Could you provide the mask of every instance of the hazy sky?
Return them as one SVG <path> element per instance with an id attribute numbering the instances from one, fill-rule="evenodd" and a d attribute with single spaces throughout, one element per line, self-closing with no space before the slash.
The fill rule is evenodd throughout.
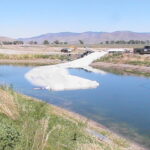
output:
<path id="1" fill-rule="evenodd" d="M 28 37 L 46 33 L 51 32 L 64 32 L 69 31 L 73 32 L 96 31 L 104 31 L 108 32 L 120 30 L 128 30 L 140 32 L 150 32 L 150 0 L 0 0 L 0 36 L 21 37 Z"/>

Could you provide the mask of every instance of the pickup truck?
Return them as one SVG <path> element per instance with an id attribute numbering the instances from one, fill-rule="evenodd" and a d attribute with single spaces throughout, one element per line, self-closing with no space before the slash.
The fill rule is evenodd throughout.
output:
<path id="1" fill-rule="evenodd" d="M 134 49 L 134 53 L 145 54 L 150 54 L 150 46 L 146 46 L 143 48 L 136 48 Z"/>

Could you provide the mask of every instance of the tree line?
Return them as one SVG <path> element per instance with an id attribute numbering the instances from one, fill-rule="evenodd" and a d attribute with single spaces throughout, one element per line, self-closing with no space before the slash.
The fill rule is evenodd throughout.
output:
<path id="1" fill-rule="evenodd" d="M 150 40 L 143 41 L 141 40 L 133 40 L 125 41 L 123 40 L 113 41 L 114 40 L 110 41 L 100 42 L 100 44 L 150 44 Z"/>
<path id="2" fill-rule="evenodd" d="M 49 42 L 48 40 L 44 40 L 43 43 L 44 45 L 53 44 L 57 44 L 55 45 L 60 44 L 65 44 L 65 45 L 69 43 L 67 42 L 62 42 L 58 40 L 52 41 L 54 42 Z"/>
<path id="3" fill-rule="evenodd" d="M 22 45 L 25 43 L 22 41 L 2 41 L 1 43 L 0 41 L 0 45 Z M 51 44 L 68 44 L 68 42 L 61 42 L 57 40 L 52 42 L 52 43 L 47 40 L 44 40 L 42 44 L 46 45 Z M 35 45 L 39 43 L 36 41 L 29 41 L 28 44 L 33 45 Z"/>
<path id="4" fill-rule="evenodd" d="M 56 44 L 68 44 L 68 42 L 61 42 L 57 40 L 56 40 L 52 42 L 48 41 L 49 40 L 45 40 L 41 43 L 44 45 L 54 44 L 58 45 Z M 33 45 L 35 45 L 39 43 L 36 41 L 29 41 L 28 44 Z"/>
<path id="5" fill-rule="evenodd" d="M 4 41 L 0 42 L 1 45 L 23 45 L 25 43 L 22 41 Z"/>
<path id="6" fill-rule="evenodd" d="M 143 41 L 141 40 L 128 40 L 130 41 L 121 40 L 113 41 L 115 40 L 110 41 L 106 40 L 108 41 L 100 42 L 100 44 L 145 44 L 150 45 L 150 40 Z M 17 40 L 15 41 L 4 41 L 0 42 L 1 45 L 22 45 L 25 43 L 22 41 Z M 66 45 L 69 43 L 67 42 L 62 42 L 58 40 L 56 40 L 52 42 L 48 41 L 49 40 L 45 40 L 41 43 L 44 45 L 54 44 L 55 45 Z M 33 45 L 35 45 L 39 43 L 36 41 L 29 41 L 28 44 Z M 84 41 L 80 40 L 79 41 L 78 40 L 79 44 L 84 45 Z"/>

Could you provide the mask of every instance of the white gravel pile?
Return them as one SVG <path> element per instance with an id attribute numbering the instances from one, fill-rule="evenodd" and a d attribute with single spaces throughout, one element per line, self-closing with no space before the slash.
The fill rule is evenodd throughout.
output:
<path id="1" fill-rule="evenodd" d="M 89 55 L 71 62 L 55 65 L 51 65 L 47 66 L 37 67 L 28 72 L 25 76 L 27 80 L 31 82 L 34 85 L 43 88 L 56 91 L 68 90 L 85 89 L 91 88 L 95 88 L 100 85 L 99 84 L 98 82 L 86 79 L 72 75 L 70 75 L 67 69 L 70 68 L 81 68 L 98 73 L 102 73 L 102 72 L 89 66 L 93 61 L 107 54 L 107 52 L 95 52 L 91 54 L 89 54 Z"/>

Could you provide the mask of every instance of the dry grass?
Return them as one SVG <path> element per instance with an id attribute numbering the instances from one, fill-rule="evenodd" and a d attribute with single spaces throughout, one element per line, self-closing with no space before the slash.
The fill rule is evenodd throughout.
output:
<path id="1" fill-rule="evenodd" d="M 48 117 L 49 118 L 42 119 L 39 123 L 38 129 L 37 127 L 34 137 L 34 140 L 33 141 L 31 150 L 44 150 L 47 146 L 49 137 L 52 132 L 57 129 L 57 130 L 60 129 L 60 125 L 59 127 L 58 125 L 54 127 L 50 130 L 48 129 L 49 125 L 50 118 Z"/>
<path id="2" fill-rule="evenodd" d="M 7 92 L 0 89 L 0 112 L 4 114 L 13 119 L 15 119 L 19 116 L 18 109 L 17 105 L 13 97 L 14 96 L 9 95 Z"/>

